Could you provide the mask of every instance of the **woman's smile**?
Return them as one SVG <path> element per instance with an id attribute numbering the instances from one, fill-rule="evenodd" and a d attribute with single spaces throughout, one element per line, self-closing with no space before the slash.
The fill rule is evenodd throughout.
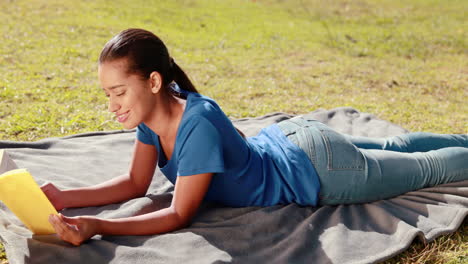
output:
<path id="1" fill-rule="evenodd" d="M 128 117 L 129 111 L 125 112 L 126 113 L 116 115 L 117 121 L 121 123 L 122 123 L 126 121 Z"/>

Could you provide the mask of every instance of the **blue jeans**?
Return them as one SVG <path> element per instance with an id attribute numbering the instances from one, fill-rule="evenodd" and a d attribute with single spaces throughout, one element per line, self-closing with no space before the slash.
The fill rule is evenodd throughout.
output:
<path id="1" fill-rule="evenodd" d="M 319 205 L 331 205 L 357 203 L 364 203 L 394 197 L 407 192 L 423 188 L 456 181 L 468 180 L 468 135 L 449 135 L 426 133 L 410 133 L 388 138 L 355 137 L 339 133 L 319 121 L 299 117 L 279 122 L 278 125 L 288 138 L 305 152 L 312 162 L 318 174 L 321 185 L 319 196 Z"/>

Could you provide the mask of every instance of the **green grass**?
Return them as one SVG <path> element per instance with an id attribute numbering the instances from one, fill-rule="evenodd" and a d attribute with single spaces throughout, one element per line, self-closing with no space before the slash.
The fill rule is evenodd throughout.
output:
<path id="1" fill-rule="evenodd" d="M 97 58 L 102 47 L 113 35 L 128 27 L 141 27 L 153 31 L 165 41 L 173 57 L 190 76 L 201 92 L 216 99 L 226 113 L 233 118 L 257 116 L 274 111 L 280 111 L 299 114 L 321 108 L 352 106 L 363 112 L 369 112 L 411 130 L 444 133 L 468 133 L 468 106 L 465 102 L 468 97 L 468 53 L 467 36 L 468 20 L 464 17 L 468 8 L 468 1 L 403 0 L 303 1 L 295 0 L 233 1 L 131 1 L 14 1 L 0 0 L 0 10 L 2 41 L 0 48 L 0 99 L 3 104 L 0 110 L 0 139 L 30 141 L 91 131 L 121 129 L 107 111 L 106 99 L 97 81 Z M 429 244 L 430 249 L 421 243 L 416 243 L 407 251 L 387 263 L 415 263 L 419 255 L 430 255 L 429 263 L 462 263 L 468 254 L 466 221 L 458 232 Z"/>
<path id="2" fill-rule="evenodd" d="M 0 264 L 4 264 L 7 263 L 6 254 L 4 248 L 4 247 L 1 243 L 0 245 Z"/>

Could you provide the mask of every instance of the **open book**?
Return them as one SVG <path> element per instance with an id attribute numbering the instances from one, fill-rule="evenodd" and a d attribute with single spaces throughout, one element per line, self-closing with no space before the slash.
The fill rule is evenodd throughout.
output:
<path id="1" fill-rule="evenodd" d="M 29 172 L 25 169 L 19 169 L 13 160 L 9 156 L 5 150 L 0 150 L 0 201 L 4 203 L 33 233 L 38 235 L 51 234 L 56 232 L 48 220 L 49 214 L 58 214 L 54 207 L 42 191 Z"/>

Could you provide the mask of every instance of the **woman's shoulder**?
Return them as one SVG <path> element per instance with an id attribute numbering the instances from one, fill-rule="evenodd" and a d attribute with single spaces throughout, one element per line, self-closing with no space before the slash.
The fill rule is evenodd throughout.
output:
<path id="1" fill-rule="evenodd" d="M 186 108 L 181 125 L 182 125 L 183 129 L 192 129 L 195 127 L 206 127 L 210 129 L 214 129 L 218 130 L 225 127 L 231 122 L 216 102 L 216 101 L 209 97 L 201 94 L 195 93 L 191 93 L 187 98 Z"/>
<path id="2" fill-rule="evenodd" d="M 203 116 L 209 119 L 213 116 L 223 115 L 224 114 L 217 102 L 213 99 L 209 97 L 202 94 L 196 93 L 190 93 L 187 98 L 186 109 L 186 116 Z"/>

